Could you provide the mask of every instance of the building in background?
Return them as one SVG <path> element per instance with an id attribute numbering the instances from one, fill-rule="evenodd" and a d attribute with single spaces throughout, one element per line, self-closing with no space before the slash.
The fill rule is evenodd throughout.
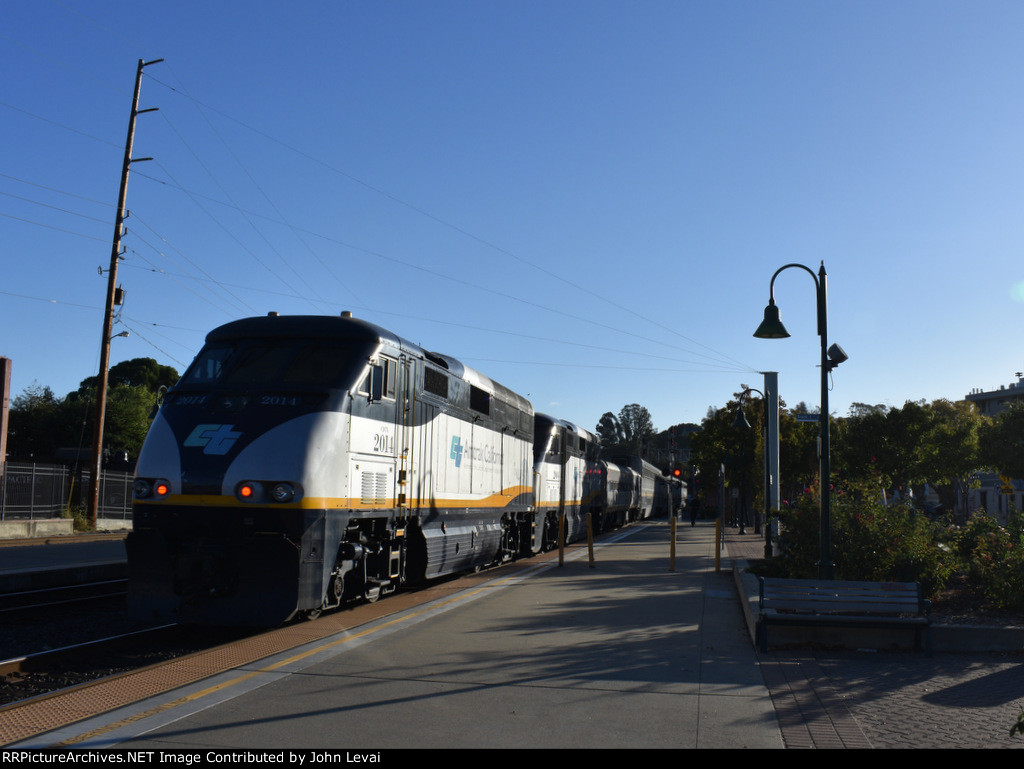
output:
<path id="1" fill-rule="evenodd" d="M 1010 509 L 1024 510 L 1024 479 L 1011 479 L 992 474 L 978 474 L 979 486 L 969 491 L 969 510 L 985 509 L 1004 523 Z M 975 389 L 964 397 L 967 401 L 975 403 L 979 411 L 983 415 L 991 417 L 1008 408 L 1011 404 L 1024 401 L 1024 372 L 1016 372 L 1017 381 L 990 391 Z"/>

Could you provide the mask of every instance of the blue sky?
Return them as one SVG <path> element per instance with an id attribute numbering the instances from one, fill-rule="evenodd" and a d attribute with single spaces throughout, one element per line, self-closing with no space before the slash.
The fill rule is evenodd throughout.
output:
<path id="1" fill-rule="evenodd" d="M 793 337 L 775 342 L 754 339 L 775 270 L 791 261 L 829 272 L 829 335 L 850 357 L 833 375 L 830 410 L 844 415 L 853 401 L 901 406 L 906 400 L 952 398 L 1011 382 L 1023 367 L 1019 324 L 1024 296 L 1024 56 L 1024 4 L 1017 2 L 807 2 L 546 0 L 249 2 L 12 0 L 0 6 L 0 222 L 4 275 L 0 291 L 1 355 L 12 358 L 14 394 L 36 383 L 63 395 L 98 368 L 103 303 L 122 156 L 137 60 L 165 59 L 146 68 L 139 115 L 133 155 L 155 159 L 132 166 L 120 283 L 128 291 L 110 360 L 150 357 L 183 370 L 210 329 L 235 318 L 266 313 L 353 313 L 436 351 L 447 353 L 530 398 L 536 408 L 592 429 L 602 414 L 635 402 L 650 408 L 656 428 L 700 420 L 745 384 L 762 389 L 761 370 L 777 371 L 787 404 L 820 402 L 813 282 L 802 270 L 785 270 L 776 282 L 776 302 Z"/>

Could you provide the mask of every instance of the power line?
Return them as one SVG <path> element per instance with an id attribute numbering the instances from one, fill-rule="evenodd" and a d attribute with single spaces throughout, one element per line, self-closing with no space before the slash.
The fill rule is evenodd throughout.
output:
<path id="1" fill-rule="evenodd" d="M 247 123 L 196 99 L 184 91 L 154 78 L 155 82 L 184 97 L 262 137 L 371 191 L 393 202 L 504 255 L 543 273 L 590 296 L 598 299 L 651 325 L 662 329 L 710 352 L 719 358 L 741 366 L 747 371 L 755 371 L 753 367 L 748 366 L 663 324 L 653 320 L 526 259 L 431 213 L 314 156 Z"/>
<path id="2" fill-rule="evenodd" d="M 106 242 L 106 238 L 88 235 L 61 228 L 48 224 L 0 212 L 0 216 L 17 221 L 50 230 L 91 240 Z"/>
<path id="3" fill-rule="evenodd" d="M 742 368 L 736 370 L 753 371 L 752 367 L 746 367 L 729 357 L 665 325 L 652 320 L 619 303 L 601 295 L 519 255 L 398 197 L 318 158 L 294 146 L 206 104 L 196 99 L 182 89 L 175 88 L 148 74 L 147 79 L 183 96 L 193 103 L 209 125 L 210 123 L 203 110 L 208 110 L 224 117 L 252 132 L 341 176 L 397 204 L 511 259 L 590 296 L 601 300 L 620 310 L 643 320 L 651 326 L 664 330 L 712 353 L 708 355 L 657 340 L 647 336 L 628 332 L 619 327 L 597 321 L 592 317 L 570 313 L 484 286 L 480 286 L 464 280 L 399 259 L 371 249 L 364 248 L 327 236 L 297 227 L 286 221 L 278 208 L 237 157 L 232 153 L 241 168 L 253 184 L 269 202 L 284 224 L 297 234 L 302 232 L 366 254 L 398 264 L 407 269 L 412 269 L 465 286 L 475 291 L 485 292 L 532 307 L 583 322 L 595 325 L 610 331 L 627 335 L 637 339 L 713 360 L 719 365 L 725 365 L 724 360 Z M 175 182 L 173 186 L 184 193 L 246 251 L 251 257 L 292 290 L 293 297 L 310 301 L 309 297 L 303 295 L 292 287 L 254 253 L 243 245 L 226 227 L 213 216 L 210 211 L 198 203 L 199 195 L 190 192 L 183 186 Z M 12 105 L 0 102 L 2 105 L 63 129 L 112 146 L 117 146 L 115 143 L 96 137 L 67 125 L 48 119 Z M 102 240 L 41 223 L 4 214 L 9 218 L 35 225 L 95 240 Z M 205 275 L 209 281 L 224 289 L 228 285 L 212 278 L 193 261 L 188 258 L 189 263 Z M 232 200 L 228 205 L 244 215 L 252 228 L 258 232 L 250 216 Z M 198 156 L 168 120 L 168 124 L 175 132 L 186 148 L 201 163 Z M 255 314 L 255 310 L 241 299 L 228 291 L 231 296 L 249 311 Z M 310 249 L 317 261 L 337 279 L 331 268 Z M 88 219 L 92 217 L 55 207 L 50 208 Z M 260 233 L 267 245 L 284 261 L 280 255 L 265 236 Z M 231 197 L 219 182 L 218 186 L 230 201 Z M 161 164 L 161 169 L 173 180 L 173 175 Z M 293 269 L 304 284 L 309 287 L 304 277 Z M 166 259 L 166 254 L 154 248 L 157 253 Z M 466 328 L 478 328 L 461 324 L 451 325 L 462 325 Z M 209 174 L 209 169 L 203 166 Z M 47 205 L 36 202 L 37 205 Z M 144 174 L 138 174 L 150 178 Z M 311 293 L 317 293 L 311 289 Z"/>

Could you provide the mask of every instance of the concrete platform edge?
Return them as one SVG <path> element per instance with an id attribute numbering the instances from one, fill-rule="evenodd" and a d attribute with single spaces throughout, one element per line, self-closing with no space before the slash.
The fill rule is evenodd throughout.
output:
<path id="1" fill-rule="evenodd" d="M 0 521 L 0 539 L 10 539 L 39 538 L 53 536 L 73 536 L 73 520 L 69 518 L 55 518 L 53 519 L 17 519 Z"/>

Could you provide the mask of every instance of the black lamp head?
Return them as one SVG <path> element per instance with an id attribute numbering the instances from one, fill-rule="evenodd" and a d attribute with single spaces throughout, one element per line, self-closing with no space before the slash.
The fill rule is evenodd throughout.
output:
<path id="1" fill-rule="evenodd" d="M 774 299 L 770 299 L 769 303 L 766 307 L 764 313 L 764 319 L 752 336 L 759 338 L 772 339 L 783 338 L 788 338 L 790 335 L 782 323 L 780 317 L 780 313 L 774 302 Z"/>
<path id="2" fill-rule="evenodd" d="M 745 415 L 745 414 L 741 407 L 738 411 L 732 426 L 735 428 L 746 430 L 751 428 L 751 426 Z"/>

